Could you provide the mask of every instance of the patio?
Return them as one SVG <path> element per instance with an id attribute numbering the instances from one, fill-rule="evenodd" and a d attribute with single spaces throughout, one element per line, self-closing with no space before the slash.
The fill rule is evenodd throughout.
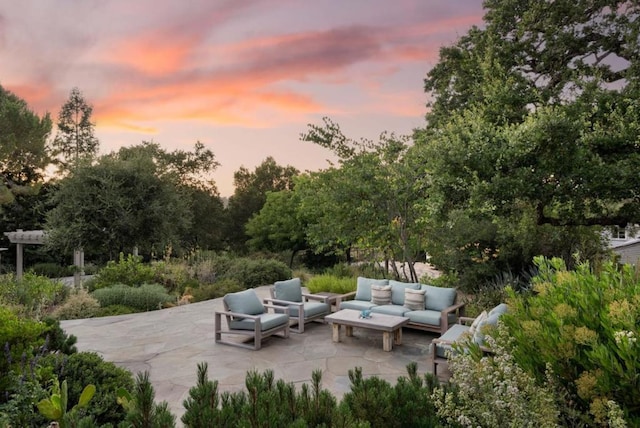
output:
<path id="1" fill-rule="evenodd" d="M 78 351 L 93 351 L 110 361 L 135 373 L 148 370 L 156 393 L 156 401 L 166 400 L 171 410 L 179 419 L 183 412 L 182 402 L 188 395 L 188 389 L 196 384 L 197 363 L 208 362 L 210 379 L 219 381 L 219 391 L 239 391 L 244 389 L 246 371 L 273 369 L 276 378 L 297 384 L 310 383 L 313 370 L 323 369 L 323 387 L 329 390 L 339 399 L 351 389 L 347 371 L 360 366 L 365 376 L 377 376 L 392 383 L 400 376 L 406 375 L 406 365 L 414 361 L 418 363 L 418 371 L 421 375 L 428 370 L 429 344 L 436 335 L 409 329 L 404 329 L 402 345 L 395 347 L 392 352 L 383 352 L 381 332 L 356 329 L 354 337 L 346 337 L 339 343 L 332 343 L 331 326 L 318 323 L 310 323 L 303 334 L 291 333 L 290 338 L 271 337 L 265 341 L 262 350 L 254 351 L 214 343 L 214 311 L 222 309 L 222 298 L 158 311 L 110 317 L 65 321 L 61 323 L 64 330 L 78 338 Z M 269 296 L 268 286 L 255 289 L 261 298 Z"/>

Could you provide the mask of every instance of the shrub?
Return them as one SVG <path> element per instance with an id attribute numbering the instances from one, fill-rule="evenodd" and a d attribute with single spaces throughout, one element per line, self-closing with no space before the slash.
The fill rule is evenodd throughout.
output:
<path id="1" fill-rule="evenodd" d="M 68 403 L 77 403 L 84 386 L 91 384 L 96 385 L 96 392 L 86 411 L 89 416 L 93 416 L 98 424 L 105 424 L 110 423 L 115 426 L 124 419 L 126 412 L 116 401 L 116 392 L 119 387 L 130 389 L 134 386 L 133 378 L 130 372 L 102 359 L 98 354 L 89 352 L 83 352 L 66 356 L 55 354 L 46 357 L 45 362 L 52 367 L 61 382 L 66 380 L 68 384 Z"/>
<path id="2" fill-rule="evenodd" d="M 188 285 L 193 285 L 190 281 L 190 274 L 187 268 L 187 265 L 183 263 L 167 262 L 155 262 L 151 265 L 154 271 L 154 276 L 151 282 L 163 285 L 166 290 L 171 293 L 182 294 Z"/>
<path id="3" fill-rule="evenodd" d="M 291 269 L 285 264 L 276 260 L 262 259 L 238 258 L 232 260 L 228 269 L 221 277 L 221 279 L 234 279 L 247 288 L 254 288 L 263 285 L 272 284 L 276 281 L 291 278 Z"/>
<path id="4" fill-rule="evenodd" d="M 61 283 L 42 276 L 36 275 L 32 273 L 25 273 L 20 281 L 11 274 L 0 277 L 0 300 L 9 305 L 19 305 L 25 316 L 38 319 L 45 315 L 50 308 L 57 304 L 62 302 L 67 295 L 68 291 L 66 287 Z"/>
<path id="5" fill-rule="evenodd" d="M 437 426 L 438 418 L 436 414 L 436 409 L 431 399 L 431 394 L 438 383 L 436 378 L 428 374 L 422 379 L 417 376 L 417 365 L 413 363 L 407 367 L 409 378 L 400 377 L 395 386 L 391 386 L 388 382 L 375 376 L 364 379 L 360 367 L 349 371 L 349 378 L 351 382 L 351 391 L 346 393 L 340 405 L 340 410 L 350 415 L 353 419 L 367 423 L 372 427 L 424 427 Z"/>
<path id="6" fill-rule="evenodd" d="M 356 289 L 356 278 L 352 277 L 338 277 L 327 274 L 312 276 L 305 284 L 311 293 L 326 292 L 330 292 L 342 294 L 357 290 Z"/>
<path id="7" fill-rule="evenodd" d="M 160 309 L 166 304 L 174 301 L 176 299 L 167 293 L 163 286 L 156 284 L 144 284 L 137 288 L 128 286 L 123 284 L 118 284 L 110 287 L 98 289 L 91 294 L 99 302 L 102 307 L 113 305 L 122 305 L 130 307 L 140 311 L 146 311 Z"/>
<path id="8" fill-rule="evenodd" d="M 640 358 L 638 339 L 640 331 L 640 273 L 638 268 L 628 265 L 620 267 L 611 262 L 604 263 L 599 273 L 592 272 L 588 263 L 579 263 L 575 271 L 568 271 L 561 259 L 547 259 L 540 257 L 535 259 L 540 272 L 533 280 L 534 295 L 526 297 L 512 293 L 509 301 L 510 312 L 502 318 L 514 340 L 513 354 L 520 366 L 540 380 L 544 378 L 545 370 L 549 367 L 557 384 L 566 392 L 568 402 L 574 403 L 585 420 L 594 419 L 600 423 L 604 420 L 608 401 L 613 401 L 618 404 L 633 426 L 640 423 L 640 390 L 637 376 Z M 563 410 L 565 420 L 575 419 L 568 408 Z"/>
<path id="9" fill-rule="evenodd" d="M 193 301 L 196 302 L 208 300 L 224 296 L 225 294 L 244 290 L 244 288 L 238 281 L 231 279 L 223 279 L 211 284 L 203 284 L 196 288 L 191 288 L 186 291 L 193 296 Z"/>
<path id="10" fill-rule="evenodd" d="M 96 316 L 96 314 L 100 307 L 99 302 L 85 290 L 81 289 L 70 295 L 64 303 L 56 308 L 52 314 L 52 317 L 63 320 L 89 318 Z"/>
<path id="11" fill-rule="evenodd" d="M 64 277 L 73 276 L 75 270 L 75 266 L 62 266 L 56 263 L 48 262 L 34 263 L 29 269 L 29 273 L 30 272 L 36 275 L 45 276 L 49 278 L 60 278 Z"/>
<path id="12" fill-rule="evenodd" d="M 108 305 L 110 306 L 102 307 L 98 308 L 95 314 L 95 317 L 100 317 L 122 315 L 136 313 L 136 309 L 127 306 L 121 305 Z"/>
<path id="13" fill-rule="evenodd" d="M 175 427 L 175 416 L 168 410 L 168 402 L 154 403 L 155 391 L 149 379 L 149 372 L 137 373 L 134 389 L 132 393 L 127 392 L 131 389 L 125 388 L 127 400 L 123 402 L 124 407 L 127 412 L 124 426 L 168 428 Z"/>
<path id="14" fill-rule="evenodd" d="M 151 283 L 154 281 L 155 271 L 152 266 L 142 262 L 142 257 L 136 256 L 130 254 L 125 257 L 121 252 L 118 261 L 109 261 L 106 266 L 99 270 L 95 278 L 87 282 L 90 291 L 116 284 L 123 284 L 131 286 L 139 286 L 146 283 Z"/>
<path id="15" fill-rule="evenodd" d="M 464 427 L 553 427 L 558 426 L 558 412 L 553 391 L 548 388 L 536 385 L 536 379 L 519 367 L 508 350 L 510 340 L 504 327 L 498 327 L 500 340 L 496 341 L 487 334 L 485 339 L 495 353 L 490 356 L 483 356 L 478 352 L 473 352 L 473 345 L 466 343 L 461 346 L 472 348 L 472 352 L 454 352 L 448 359 L 448 366 L 452 374 L 450 382 L 456 387 L 448 391 L 442 388 L 435 389 L 432 396 L 438 414 L 448 426 L 457 425 Z"/>

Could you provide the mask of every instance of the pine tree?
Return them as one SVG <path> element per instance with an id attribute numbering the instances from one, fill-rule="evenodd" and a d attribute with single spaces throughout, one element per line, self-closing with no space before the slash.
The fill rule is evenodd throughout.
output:
<path id="1" fill-rule="evenodd" d="M 62 170 L 67 170 L 74 169 L 80 161 L 93 158 L 97 154 L 99 146 L 99 142 L 94 135 L 94 123 L 91 122 L 91 116 L 93 109 L 91 105 L 87 104 L 80 90 L 75 86 L 71 91 L 69 99 L 62 107 L 58 117 L 57 130 L 57 134 L 53 143 L 54 150 L 52 155 L 61 157 L 59 159 Z"/>

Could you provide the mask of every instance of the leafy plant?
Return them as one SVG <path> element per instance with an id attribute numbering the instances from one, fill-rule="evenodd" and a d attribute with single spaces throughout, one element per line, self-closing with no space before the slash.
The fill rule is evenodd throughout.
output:
<path id="1" fill-rule="evenodd" d="M 120 426 L 138 428 L 168 428 L 175 427 L 175 416 L 171 414 L 165 401 L 158 403 L 154 403 L 155 392 L 149 378 L 149 372 L 137 373 L 133 394 L 123 387 L 117 389 L 117 401 L 127 412 L 125 422 Z"/>
<path id="2" fill-rule="evenodd" d="M 221 279 L 234 279 L 247 288 L 253 288 L 263 285 L 272 284 L 276 281 L 291 278 L 291 269 L 285 264 L 275 260 L 265 259 L 237 258 L 232 260 L 227 270 L 221 275 Z"/>
<path id="3" fill-rule="evenodd" d="M 579 263 L 575 271 L 569 271 L 561 259 L 548 259 L 540 257 L 535 260 L 540 272 L 533 280 L 534 295 L 529 297 L 512 293 L 509 301 L 510 311 L 503 319 L 514 339 L 512 353 L 520 366 L 541 381 L 549 369 L 556 383 L 567 395 L 567 402 L 573 402 L 585 421 L 594 418 L 597 423 L 605 420 L 608 401 L 616 402 L 632 424 L 640 424 L 640 381 L 638 377 L 640 350 L 638 343 L 640 311 L 640 273 L 637 267 L 628 265 L 618 266 L 612 262 L 604 263 L 599 272 L 592 271 L 588 262 Z M 567 413 L 562 416 L 567 419 L 576 419 Z"/>
<path id="4" fill-rule="evenodd" d="M 228 293 L 240 291 L 244 289 L 239 282 L 233 279 L 222 279 L 210 284 L 203 284 L 196 288 L 191 288 L 186 291 L 192 295 L 195 302 L 203 301 L 221 297 Z"/>
<path id="5" fill-rule="evenodd" d="M 324 292 L 330 292 L 342 294 L 356 290 L 356 279 L 353 277 L 339 277 L 328 274 L 323 274 L 321 275 L 316 275 L 310 278 L 305 284 L 311 293 Z"/>
<path id="6" fill-rule="evenodd" d="M 144 264 L 141 257 L 130 254 L 126 256 L 121 252 L 117 261 L 109 261 L 106 266 L 99 270 L 95 277 L 86 284 L 90 290 L 98 289 L 118 284 L 123 284 L 135 287 L 154 282 L 155 272 L 154 268 L 148 264 Z"/>
<path id="7" fill-rule="evenodd" d="M 145 311 L 161 309 L 166 304 L 175 300 L 175 298 L 168 294 L 162 285 L 156 284 L 144 284 L 138 287 L 132 287 L 122 284 L 118 284 L 108 287 L 95 290 L 91 295 L 99 302 L 102 307 L 113 305 L 122 305 L 130 307 L 140 311 Z"/>
<path id="8" fill-rule="evenodd" d="M 70 295 L 64 303 L 56 308 L 52 314 L 54 318 L 65 320 L 86 318 L 90 318 L 96 315 L 100 307 L 100 303 L 84 289 L 80 289 Z"/>
<path id="9" fill-rule="evenodd" d="M 80 395 L 77 403 L 69 410 L 67 410 L 68 400 L 67 383 L 65 379 L 61 384 L 56 380 L 52 388 L 51 395 L 47 398 L 43 399 L 37 403 L 37 408 L 41 414 L 50 420 L 58 422 L 60 428 L 65 428 L 73 426 L 68 421 L 73 420 L 78 421 L 77 412 L 81 409 L 87 407 L 90 401 L 94 395 L 96 390 L 95 385 L 90 384 L 85 387 Z"/>
<path id="10" fill-rule="evenodd" d="M 0 277 L 0 300 L 9 305 L 18 306 L 25 316 L 36 318 L 40 318 L 44 316 L 51 307 L 63 301 L 66 296 L 68 291 L 62 283 L 31 273 L 25 273 L 19 281 L 13 274 L 4 275 Z"/>

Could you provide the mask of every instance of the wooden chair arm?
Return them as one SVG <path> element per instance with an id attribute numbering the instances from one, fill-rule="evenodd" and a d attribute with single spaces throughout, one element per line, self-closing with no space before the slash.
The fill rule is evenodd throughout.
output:
<path id="1" fill-rule="evenodd" d="M 259 318 L 259 315 L 252 315 L 246 314 L 227 311 L 215 311 L 215 314 L 219 314 L 224 315 L 228 317 L 235 317 L 242 318 L 251 319 L 255 320 Z"/>
<path id="2" fill-rule="evenodd" d="M 263 300 L 265 304 L 265 306 L 273 307 L 274 306 L 279 308 L 289 306 L 296 306 L 301 307 L 305 304 L 302 302 L 294 302 L 283 300 L 271 298 L 264 298 Z"/>
<path id="3" fill-rule="evenodd" d="M 307 293 L 302 293 L 303 298 L 305 298 L 309 300 L 315 300 L 320 301 L 323 303 L 329 303 L 330 296 L 326 296 L 313 294 Z"/>
<path id="4" fill-rule="evenodd" d="M 274 311 L 280 311 L 285 314 L 288 315 L 289 315 L 289 308 L 288 306 L 284 306 L 268 304 L 264 304 L 264 307 L 274 309 Z M 288 302 L 286 303 L 291 304 L 296 304 L 298 303 Z"/>
<path id="5" fill-rule="evenodd" d="M 476 318 L 468 317 L 459 317 L 458 319 L 458 323 L 463 325 L 472 324 L 475 319 Z"/>
<path id="6" fill-rule="evenodd" d="M 442 313 L 447 314 L 460 310 L 460 316 L 464 316 L 464 307 L 467 303 L 457 303 L 442 310 Z"/>

